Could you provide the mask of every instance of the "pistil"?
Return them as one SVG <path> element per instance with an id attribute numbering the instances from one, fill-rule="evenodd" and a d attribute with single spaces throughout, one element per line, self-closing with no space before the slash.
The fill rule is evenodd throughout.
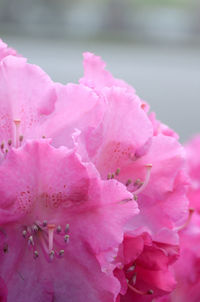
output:
<path id="1" fill-rule="evenodd" d="M 130 289 L 135 293 L 143 296 L 144 295 L 152 295 L 154 293 L 153 290 L 149 289 L 151 290 L 146 291 L 142 291 L 138 289 L 131 285 L 132 284 L 127 283 L 129 288 Z"/>
<path id="2" fill-rule="evenodd" d="M 138 189 L 133 192 L 133 195 L 136 196 L 144 190 L 148 184 L 150 179 L 152 164 L 147 164 L 146 166 L 145 164 L 146 170 L 146 174 L 145 179 L 143 183 Z"/>
<path id="3" fill-rule="evenodd" d="M 53 243 L 54 231 L 56 227 L 54 224 L 49 224 L 47 225 L 48 231 L 48 236 L 49 248 L 49 252 L 50 254 L 52 250 L 53 252 Z"/>
<path id="4" fill-rule="evenodd" d="M 22 120 L 16 119 L 14 120 L 15 128 L 15 147 L 18 148 L 20 144 L 20 137 L 19 132 L 21 121 Z"/>

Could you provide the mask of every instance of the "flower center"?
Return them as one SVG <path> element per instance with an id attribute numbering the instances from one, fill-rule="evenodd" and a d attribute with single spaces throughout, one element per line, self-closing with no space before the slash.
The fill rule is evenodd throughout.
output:
<path id="1" fill-rule="evenodd" d="M 125 183 L 126 186 L 129 187 L 129 191 L 133 193 L 133 196 L 136 201 L 138 194 L 139 194 L 145 189 L 149 182 L 151 173 L 152 164 L 147 164 L 145 165 L 146 171 L 146 173 L 144 181 L 141 181 L 139 178 L 137 179 L 133 182 L 132 179 L 128 179 Z M 120 169 L 119 168 L 114 172 L 116 173 L 108 173 L 107 178 L 108 180 L 113 179 L 118 177 L 120 173 Z M 131 190 L 130 187 L 131 183 L 133 186 L 133 188 Z"/>
<path id="2" fill-rule="evenodd" d="M 36 259 L 40 256 L 40 251 L 44 251 L 43 252 L 48 261 L 52 261 L 55 257 L 60 258 L 64 255 L 65 249 L 69 242 L 69 223 L 64 227 L 54 224 L 48 223 L 45 219 L 42 223 L 38 221 L 30 226 L 24 226 L 22 230 L 22 235 L 26 241 L 28 246 L 31 248 L 33 254 L 33 258 Z"/>
<path id="3" fill-rule="evenodd" d="M 146 290 L 148 291 L 139 290 L 139 289 L 134 286 L 136 286 L 137 278 L 137 272 L 135 272 L 136 265 L 131 265 L 131 267 L 130 265 L 126 271 L 127 283 L 129 289 L 135 293 L 144 296 L 142 295 L 146 296 L 144 295 L 150 295 L 154 294 L 153 290 L 152 289 Z"/>

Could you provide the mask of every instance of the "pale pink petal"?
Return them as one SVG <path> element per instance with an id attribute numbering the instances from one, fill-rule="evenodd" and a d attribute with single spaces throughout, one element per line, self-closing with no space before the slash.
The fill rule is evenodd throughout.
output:
<path id="1" fill-rule="evenodd" d="M 0 144 L 4 143 L 4 149 L 9 148 L 9 144 L 8 141 L 11 140 L 11 146 L 16 146 L 16 141 L 18 136 L 23 136 L 23 139 L 41 136 L 40 131 L 40 127 L 46 116 L 53 111 L 56 98 L 55 89 L 53 84 L 49 77 L 38 67 L 34 65 L 27 64 L 25 58 L 18 58 L 11 56 L 7 56 L 0 64 L 0 97 L 1 101 L 0 106 L 0 125 L 1 129 L 0 138 Z M 16 122 L 20 123 L 16 131 Z"/>
<path id="2" fill-rule="evenodd" d="M 43 125 L 42 130 L 44 137 L 52 137 L 52 144 L 55 146 L 65 145 L 69 147 L 73 146 L 72 138 L 72 134 L 78 129 L 80 131 L 83 129 L 92 128 L 96 127 L 99 123 L 102 117 L 104 108 L 104 103 L 102 99 L 93 91 L 89 88 L 82 85 L 69 84 L 65 86 L 60 84 L 56 84 L 57 97 L 57 101 L 55 105 L 55 110 Z"/>
<path id="3" fill-rule="evenodd" d="M 108 173 L 114 173 L 117 168 L 122 168 L 131 162 L 138 150 L 140 150 L 149 140 L 152 135 L 152 129 L 150 121 L 141 107 L 140 101 L 137 96 L 133 96 L 126 92 L 123 88 L 113 88 L 104 90 L 104 96 L 106 100 L 106 110 L 102 121 L 96 129 L 92 129 L 84 134 L 84 139 L 89 158 L 93 161 L 100 172 L 103 178 L 107 177 Z"/>
<path id="4" fill-rule="evenodd" d="M 122 87 L 128 90 L 130 93 L 135 94 L 135 92 L 134 88 L 129 85 L 124 81 L 119 79 L 114 78 L 110 72 L 105 69 L 106 65 L 102 60 L 100 57 L 88 52 L 87 52 L 83 54 L 84 60 L 83 64 L 84 66 L 84 77 L 80 79 L 80 83 L 92 88 L 93 88 L 98 91 L 105 87 L 110 87 L 115 86 Z"/>

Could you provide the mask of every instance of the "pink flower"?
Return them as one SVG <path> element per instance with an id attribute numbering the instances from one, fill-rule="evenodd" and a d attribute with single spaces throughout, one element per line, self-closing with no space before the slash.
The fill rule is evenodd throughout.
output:
<path id="1" fill-rule="evenodd" d="M 0 126 L 2 130 L 0 134 L 1 151 L 0 172 L 0 273 L 8 288 L 8 301 L 50 301 L 54 300 L 75 302 L 90 301 L 109 302 L 113 301 L 124 302 L 148 299 L 159 296 L 171 291 L 174 287 L 174 279 L 169 268 L 177 258 L 179 246 L 177 229 L 184 224 L 188 213 L 186 193 L 187 179 L 184 172 L 184 153 L 175 133 L 148 114 L 149 106 L 136 95 L 134 89 L 124 82 L 115 78 L 105 70 L 105 65 L 99 57 L 85 53 L 85 73 L 79 85 L 72 84 L 64 85 L 53 83 L 43 71 L 36 66 L 27 64 L 25 59 L 12 56 L 5 57 L 0 63 Z"/>
<path id="2" fill-rule="evenodd" d="M 137 204 L 126 187 L 115 180 L 109 181 L 102 181 L 93 163 L 83 163 L 75 148 L 73 135 L 75 127 L 81 129 L 88 121 L 95 126 L 98 120 L 100 121 L 102 108 L 98 97 L 88 87 L 70 84 L 66 87 L 58 84 L 54 84 L 42 70 L 36 66 L 27 64 L 25 59 L 8 56 L 0 62 L 0 125 L 2 130 L 0 135 L 1 149 L 0 184 L 0 273 L 5 282 L 8 289 L 8 301 L 53 301 L 51 300 L 82 302 L 86 296 L 88 301 L 115 301 L 120 289 L 119 280 L 112 274 L 116 266 L 115 260 L 119 246 L 123 240 L 125 226 L 138 212 Z M 2 281 L 2 296 L 7 294 Z M 62 132 L 67 125 L 71 127 L 68 132 Z M 51 144 L 58 146 L 67 145 L 68 147 L 53 148 Z M 51 137 L 53 140 L 39 139 L 44 136 Z M 56 94 L 56 88 L 61 92 Z M 64 104 L 67 97 L 67 106 Z M 93 114 L 92 118 L 88 119 Z"/>
<path id="3" fill-rule="evenodd" d="M 15 50 L 11 48 L 8 47 L 6 43 L 4 43 L 0 38 L 0 61 L 5 57 L 9 55 L 15 56 L 19 56 Z"/>
<path id="4" fill-rule="evenodd" d="M 109 182 L 101 180 L 92 164 L 83 164 L 75 152 L 64 147 L 58 149 L 52 148 L 46 140 L 28 142 L 21 148 L 10 150 L 5 161 L 0 165 L 0 193 L 1 255 L 0 260 L 1 274 L 8 287 L 8 301 L 50 301 L 54 299 L 60 301 L 84 301 L 86 296 L 88 301 L 113 301 L 119 290 L 119 284 L 112 272 L 115 267 L 113 260 L 117 253 L 118 245 L 123 241 L 123 230 L 125 223 L 137 213 L 136 203 L 126 201 L 132 198 L 130 194 L 123 185 L 114 180 Z"/>

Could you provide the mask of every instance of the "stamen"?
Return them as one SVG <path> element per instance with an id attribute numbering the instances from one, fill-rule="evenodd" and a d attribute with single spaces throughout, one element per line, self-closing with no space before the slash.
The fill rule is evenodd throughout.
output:
<path id="1" fill-rule="evenodd" d="M 25 238 L 27 234 L 27 232 L 28 231 L 24 230 L 22 232 L 23 237 Z"/>
<path id="2" fill-rule="evenodd" d="M 174 230 L 179 232 L 180 231 L 186 228 L 189 224 L 191 220 L 193 214 L 195 210 L 192 208 L 189 209 L 188 217 L 184 225 L 180 226 L 175 228 Z"/>
<path id="3" fill-rule="evenodd" d="M 115 173 L 116 176 L 118 176 L 120 172 L 120 168 L 117 168 L 116 172 Z"/>
<path id="4" fill-rule="evenodd" d="M 21 121 L 22 120 L 16 119 L 14 121 L 16 130 L 15 135 L 16 133 L 15 138 L 16 142 L 15 145 L 17 149 L 19 146 L 19 129 Z"/>
<path id="5" fill-rule="evenodd" d="M 135 180 L 137 181 L 134 182 L 134 186 L 137 186 L 143 184 L 145 182 L 142 182 L 139 178 Z"/>
<path id="6" fill-rule="evenodd" d="M 33 231 L 36 232 L 39 230 L 38 226 L 37 225 L 33 225 L 32 228 Z"/>
<path id="7" fill-rule="evenodd" d="M 46 227 L 47 225 L 47 221 L 45 219 L 42 224 L 43 227 Z"/>
<path id="8" fill-rule="evenodd" d="M 19 137 L 19 143 L 20 147 L 23 140 L 23 136 L 21 134 Z"/>
<path id="9" fill-rule="evenodd" d="M 59 234 L 62 230 L 62 229 L 60 225 L 58 227 L 57 225 L 56 232 Z"/>
<path id="10" fill-rule="evenodd" d="M 152 289 L 151 291 L 151 289 L 145 292 L 144 292 L 140 290 L 139 290 L 133 286 L 128 283 L 128 287 L 134 292 L 140 295 L 152 295 L 154 293 Z"/>
<path id="11" fill-rule="evenodd" d="M 10 147 L 12 144 L 12 140 L 10 138 L 8 141 L 8 146 Z"/>
<path id="12" fill-rule="evenodd" d="M 28 244 L 33 246 L 34 245 L 33 236 L 31 235 L 28 239 Z"/>
<path id="13" fill-rule="evenodd" d="M 130 180 L 129 178 L 126 183 L 126 186 L 129 186 L 132 182 L 131 178 Z"/>
<path id="14" fill-rule="evenodd" d="M 146 176 L 144 182 L 141 187 L 140 187 L 135 191 L 133 192 L 134 196 L 137 195 L 143 191 L 146 187 L 147 186 L 150 179 L 151 170 L 152 166 L 152 164 L 148 164 L 144 167 L 146 167 Z"/>
<path id="15" fill-rule="evenodd" d="M 52 250 L 49 252 L 49 256 L 52 261 L 54 258 L 55 253 L 54 250 Z"/>
<path id="16" fill-rule="evenodd" d="M 134 271 L 135 267 L 135 265 L 130 266 L 127 270 L 127 272 L 129 272 Z"/>
<path id="17" fill-rule="evenodd" d="M 66 224 L 65 231 L 66 235 L 69 231 L 69 224 Z"/>
<path id="18" fill-rule="evenodd" d="M 60 250 L 59 252 L 59 256 L 62 256 L 64 254 L 64 250 Z"/>
<path id="19" fill-rule="evenodd" d="M 64 240 L 67 244 L 69 241 L 69 235 L 65 235 L 64 238 Z"/>
<path id="20" fill-rule="evenodd" d="M 39 256 L 39 254 L 37 250 L 35 250 L 34 253 L 34 259 L 37 259 Z"/>
<path id="21" fill-rule="evenodd" d="M 2 142 L 0 147 L 1 147 L 2 152 L 4 148 L 4 142 Z"/>
<path id="22" fill-rule="evenodd" d="M 114 179 L 115 178 L 115 174 L 113 172 L 111 175 L 111 179 Z"/>
<path id="23" fill-rule="evenodd" d="M 108 173 L 107 178 L 108 180 L 111 179 L 111 173 Z"/>

